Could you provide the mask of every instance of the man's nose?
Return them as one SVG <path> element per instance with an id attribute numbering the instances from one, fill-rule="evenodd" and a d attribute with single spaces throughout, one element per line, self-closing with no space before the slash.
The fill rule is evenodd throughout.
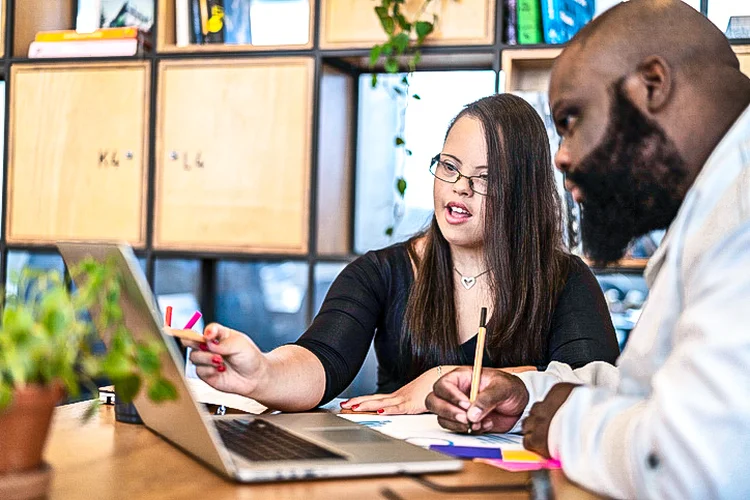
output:
<path id="1" fill-rule="evenodd" d="M 562 142 L 556 153 L 554 157 L 554 161 L 556 168 L 566 174 L 570 169 L 571 165 L 571 160 L 569 152 L 564 142 Z"/>

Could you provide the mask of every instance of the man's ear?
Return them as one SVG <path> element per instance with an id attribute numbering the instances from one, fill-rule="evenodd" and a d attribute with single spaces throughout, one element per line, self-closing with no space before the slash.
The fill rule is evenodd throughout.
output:
<path id="1" fill-rule="evenodd" d="M 660 56 L 649 56 L 640 63 L 636 71 L 629 79 L 629 90 L 636 92 L 643 101 L 641 101 L 642 105 L 651 113 L 655 113 L 661 110 L 668 102 L 671 96 L 672 90 L 672 72 L 670 67 L 666 61 Z M 637 91 L 634 87 L 638 87 Z"/>

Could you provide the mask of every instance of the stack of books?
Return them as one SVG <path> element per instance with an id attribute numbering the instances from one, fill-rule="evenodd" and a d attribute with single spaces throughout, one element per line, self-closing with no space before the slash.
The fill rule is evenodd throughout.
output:
<path id="1" fill-rule="evenodd" d="M 30 44 L 28 58 L 96 57 L 131 56 L 140 54 L 151 45 L 143 32 L 136 27 L 101 28 L 91 32 L 84 33 L 73 30 L 45 31 L 37 33 L 34 41 Z"/>

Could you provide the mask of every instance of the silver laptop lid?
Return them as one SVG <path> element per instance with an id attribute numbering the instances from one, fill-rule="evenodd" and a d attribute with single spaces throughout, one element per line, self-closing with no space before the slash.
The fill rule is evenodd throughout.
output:
<path id="1" fill-rule="evenodd" d="M 163 376 L 173 383 L 177 390 L 178 400 L 156 403 L 148 399 L 143 390 L 137 396 L 134 403 L 145 425 L 179 447 L 202 460 L 217 470 L 231 476 L 235 475 L 235 466 L 228 452 L 221 441 L 208 413 L 193 398 L 184 378 L 184 361 L 172 339 L 162 332 L 160 315 L 146 278 L 130 246 L 104 243 L 60 243 L 56 245 L 69 268 L 89 256 L 101 262 L 113 255 L 123 281 L 121 305 L 125 324 L 138 341 L 158 341 L 164 348 L 161 358 Z M 104 338 L 104 342 L 108 345 L 110 339 Z M 98 311 L 91 311 L 93 317 Z"/>

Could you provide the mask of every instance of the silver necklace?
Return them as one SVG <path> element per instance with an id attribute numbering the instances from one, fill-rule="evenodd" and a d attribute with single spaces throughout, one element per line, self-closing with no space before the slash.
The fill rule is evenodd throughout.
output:
<path id="1" fill-rule="evenodd" d="M 455 266 L 454 270 L 459 274 L 461 283 L 463 287 L 467 290 L 471 289 L 476 283 L 476 279 L 481 276 L 487 273 L 490 270 L 488 269 L 474 276 L 466 276 L 461 273 Z"/>

